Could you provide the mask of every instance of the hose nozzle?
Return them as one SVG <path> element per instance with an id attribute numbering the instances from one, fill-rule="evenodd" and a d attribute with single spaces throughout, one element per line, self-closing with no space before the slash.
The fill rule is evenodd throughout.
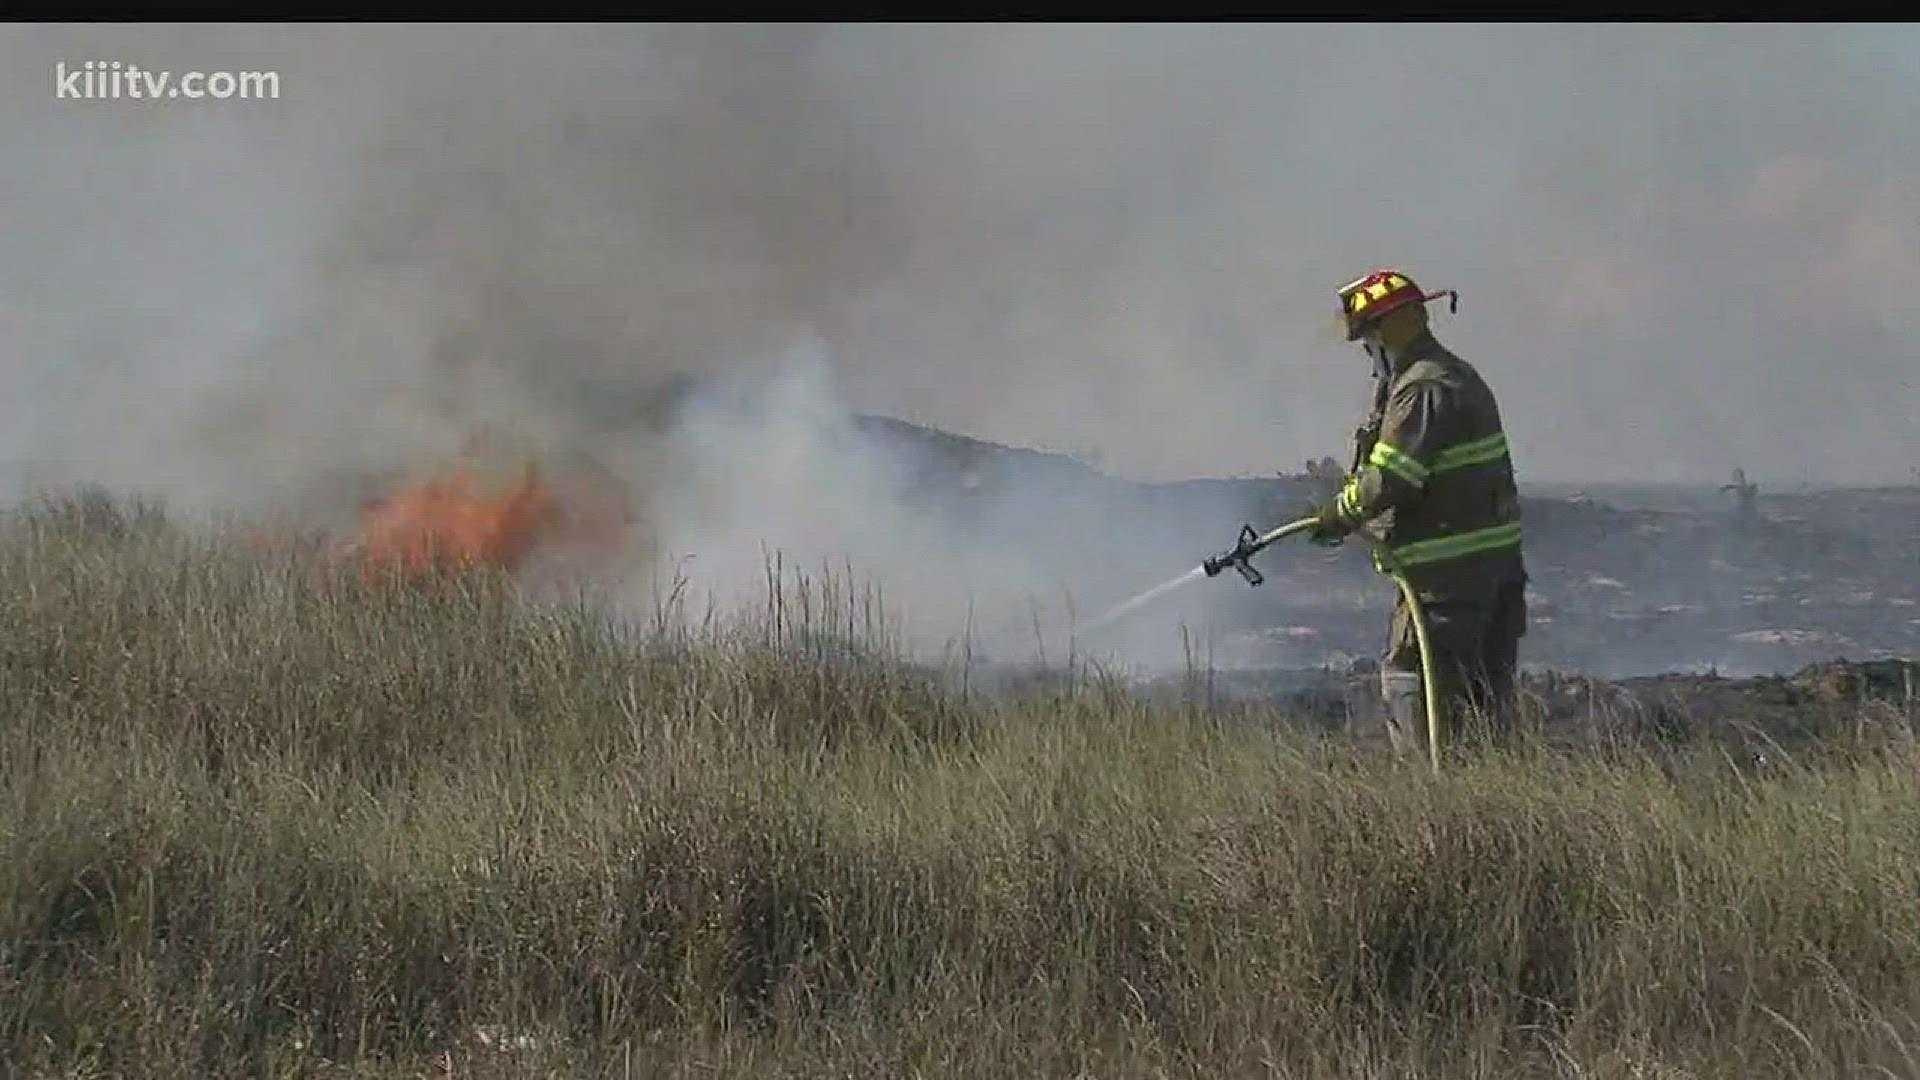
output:
<path id="1" fill-rule="evenodd" d="M 1265 578 L 1250 562 L 1250 557 L 1263 547 L 1262 538 L 1250 525 L 1244 524 L 1235 547 L 1203 561 L 1202 568 L 1208 577 L 1215 577 L 1230 566 L 1239 572 L 1251 586 L 1260 586 Z"/>

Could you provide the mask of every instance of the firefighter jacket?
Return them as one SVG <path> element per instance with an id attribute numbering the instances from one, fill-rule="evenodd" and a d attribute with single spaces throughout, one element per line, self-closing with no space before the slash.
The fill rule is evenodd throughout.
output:
<path id="1" fill-rule="evenodd" d="M 1426 577 L 1445 568 L 1520 568 L 1521 531 L 1518 496 L 1506 437 L 1493 393 L 1472 366 L 1447 350 L 1429 332 L 1415 341 L 1397 361 L 1376 420 L 1378 434 L 1335 500 L 1336 511 L 1349 526 L 1364 527 L 1380 541 L 1374 548 L 1375 565 L 1383 571 L 1398 570 Z"/>

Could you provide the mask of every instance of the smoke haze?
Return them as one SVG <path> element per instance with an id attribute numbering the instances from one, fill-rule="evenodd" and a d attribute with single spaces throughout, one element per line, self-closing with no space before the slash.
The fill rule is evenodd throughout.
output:
<path id="1" fill-rule="evenodd" d="M 138 487 L 203 505 L 272 505 L 345 489 L 350 477 L 444 456 L 477 423 L 615 458 L 644 493 L 658 550 L 801 535 L 829 555 L 849 547 L 849 522 L 905 528 L 818 435 L 844 409 L 887 414 L 1007 443 L 1065 451 L 1124 477 L 1266 475 L 1344 448 L 1368 396 L 1365 361 L 1332 330 L 1333 288 L 1379 264 L 1463 294 L 1436 330 L 1495 383 L 1526 482 L 1719 481 L 1737 464 L 1764 482 L 1905 482 L 1920 438 L 1920 310 L 1905 293 L 1920 272 L 1920 37 L 1907 28 L 1791 26 L 630 26 L 12 26 L 0 31 L 0 182 L 9 228 L 0 260 L 0 471 Z M 153 69 L 279 71 L 279 101 L 56 101 L 53 68 L 114 59 Z M 681 377 L 763 390 L 788 422 L 662 433 L 643 421 Z"/>

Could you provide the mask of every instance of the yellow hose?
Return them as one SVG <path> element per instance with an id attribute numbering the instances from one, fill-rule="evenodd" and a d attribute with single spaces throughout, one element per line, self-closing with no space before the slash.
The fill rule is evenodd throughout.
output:
<path id="1" fill-rule="evenodd" d="M 1374 546 L 1379 564 L 1397 585 L 1413 623 L 1420 663 L 1424 704 L 1426 715 L 1430 764 L 1435 775 L 1440 772 L 1441 755 L 1440 746 L 1442 707 L 1437 694 L 1435 672 L 1425 614 L 1416 592 L 1405 576 L 1388 561 L 1384 550 L 1375 541 Z M 1316 518 L 1308 517 L 1287 524 L 1260 537 L 1258 542 L 1262 547 L 1277 540 L 1306 530 L 1316 523 Z M 1364 538 L 1373 541 L 1366 533 L 1359 533 Z"/>
<path id="2" fill-rule="evenodd" d="M 1441 707 L 1437 696 L 1432 656 L 1424 611 L 1414 589 L 1404 575 L 1397 571 L 1388 571 L 1399 588 L 1414 627 L 1422 675 L 1423 697 L 1426 715 L 1430 764 L 1436 776 L 1440 771 Z"/>

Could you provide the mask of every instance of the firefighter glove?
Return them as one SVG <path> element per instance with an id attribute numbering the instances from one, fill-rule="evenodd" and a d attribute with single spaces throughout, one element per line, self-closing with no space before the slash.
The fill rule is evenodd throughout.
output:
<path id="1" fill-rule="evenodd" d="M 1321 546 L 1336 546 L 1354 531 L 1354 526 L 1348 522 L 1340 512 L 1336 501 L 1330 501 L 1322 506 L 1314 515 L 1314 524 L 1307 530 L 1307 536 L 1310 541 Z"/>

